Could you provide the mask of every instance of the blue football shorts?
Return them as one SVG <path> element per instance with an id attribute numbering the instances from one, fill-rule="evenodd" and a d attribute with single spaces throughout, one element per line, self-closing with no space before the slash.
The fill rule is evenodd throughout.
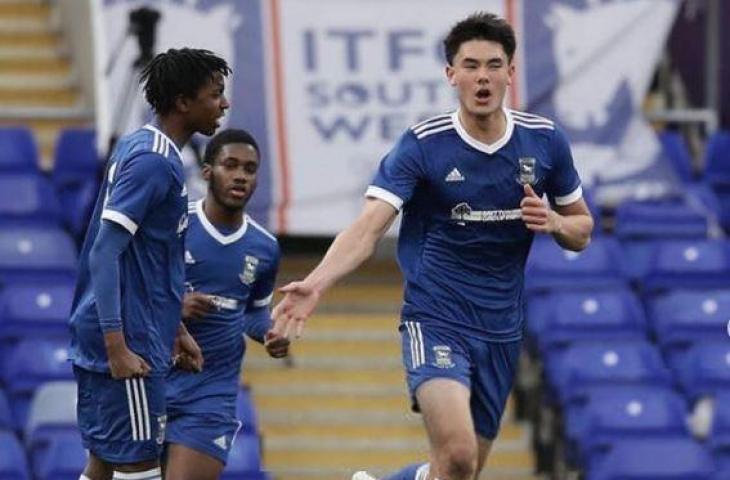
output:
<path id="1" fill-rule="evenodd" d="M 461 334 L 451 329 L 435 327 L 418 322 L 404 319 L 399 328 L 401 335 L 403 364 L 406 370 L 407 382 L 414 411 L 419 411 L 416 396 L 417 389 L 426 381 L 437 378 L 446 378 L 455 380 L 466 386 L 471 392 L 471 411 L 477 433 L 487 439 L 494 439 L 497 435 L 507 399 L 511 390 L 519 359 L 521 340 L 509 342 L 491 342 Z"/>
<path id="2" fill-rule="evenodd" d="M 96 457 L 110 464 L 127 464 L 158 459 L 163 445 L 166 423 L 164 377 L 156 376 L 118 380 L 113 379 L 109 373 L 91 371 L 74 366 L 74 372 L 78 385 L 78 402 L 77 407 L 78 425 L 81 431 L 83 445 Z"/>

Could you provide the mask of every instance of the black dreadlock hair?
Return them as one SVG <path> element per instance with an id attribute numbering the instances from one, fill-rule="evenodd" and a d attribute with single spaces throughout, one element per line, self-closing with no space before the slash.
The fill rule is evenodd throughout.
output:
<path id="1" fill-rule="evenodd" d="M 206 148 L 203 160 L 204 164 L 213 165 L 221 149 L 227 144 L 238 143 L 249 145 L 253 147 L 260 159 L 260 151 L 256 141 L 252 135 L 243 129 L 226 129 L 216 134 L 209 142 Z"/>
<path id="2" fill-rule="evenodd" d="M 191 98 L 195 98 L 199 89 L 203 87 L 213 76 L 217 71 L 226 77 L 232 72 L 226 61 L 207 50 L 199 49 L 182 48 L 180 49 L 170 49 L 166 52 L 156 55 L 142 70 L 140 80 L 143 85 L 146 99 L 156 113 L 160 115 L 165 115 L 174 109 L 176 99 L 180 96 Z"/>
<path id="3" fill-rule="evenodd" d="M 443 43 L 446 59 L 449 65 L 453 65 L 453 60 L 461 44 L 473 40 L 484 40 L 493 41 L 501 44 L 508 58 L 511 63 L 516 47 L 516 40 L 514 32 L 511 26 L 503 19 L 491 13 L 483 12 L 476 12 L 453 26 Z"/>

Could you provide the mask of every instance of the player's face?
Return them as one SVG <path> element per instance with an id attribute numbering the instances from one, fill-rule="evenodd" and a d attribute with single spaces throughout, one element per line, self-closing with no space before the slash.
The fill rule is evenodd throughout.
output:
<path id="1" fill-rule="evenodd" d="M 210 80 L 202 87 L 198 90 L 196 98 L 190 100 L 188 106 L 188 113 L 193 130 L 209 136 L 214 134 L 219 125 L 219 120 L 230 106 L 227 99 L 224 94 L 225 83 L 223 75 L 217 71 Z"/>
<path id="2" fill-rule="evenodd" d="M 508 61 L 507 56 L 501 44 L 493 41 L 483 40 L 471 40 L 461 44 L 453 60 L 453 65 L 446 66 L 446 72 L 449 83 L 456 88 L 462 110 L 466 113 L 479 117 L 486 117 L 501 109 L 507 88 L 511 83 L 512 76 L 514 72 L 514 65 Z"/>
<path id="3" fill-rule="evenodd" d="M 243 209 L 250 198 L 256 187 L 259 159 L 256 150 L 250 145 L 242 143 L 232 143 L 224 145 L 221 149 L 212 166 L 206 164 L 203 168 L 203 176 L 209 183 L 209 191 L 217 203 L 228 209 L 234 210 Z"/>

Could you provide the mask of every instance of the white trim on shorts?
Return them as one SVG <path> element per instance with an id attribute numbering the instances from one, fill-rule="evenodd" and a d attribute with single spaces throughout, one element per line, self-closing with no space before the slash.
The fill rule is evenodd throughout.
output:
<path id="1" fill-rule="evenodd" d="M 125 383 L 132 433 L 132 441 L 148 441 L 152 439 L 152 432 L 150 426 L 150 420 L 146 390 L 145 387 L 144 378 L 131 378 L 125 379 Z"/>

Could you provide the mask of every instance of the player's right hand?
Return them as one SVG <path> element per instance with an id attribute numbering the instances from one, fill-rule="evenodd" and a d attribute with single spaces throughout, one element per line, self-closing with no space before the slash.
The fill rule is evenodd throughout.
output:
<path id="1" fill-rule="evenodd" d="M 190 292 L 185 294 L 183 299 L 182 314 L 183 320 L 200 319 L 206 316 L 214 307 L 212 299 L 210 296 L 200 292 Z"/>
<path id="2" fill-rule="evenodd" d="M 320 296 L 320 292 L 303 281 L 299 282 L 292 282 L 278 290 L 285 294 L 284 298 L 278 303 L 272 312 L 272 318 L 274 322 L 271 333 L 277 336 L 289 339 L 293 333 L 297 339 L 301 336 L 306 321 L 318 304 Z"/>
<path id="3" fill-rule="evenodd" d="M 151 369 L 148 363 L 141 357 L 124 346 L 120 350 L 108 355 L 111 376 L 115 379 L 123 379 L 137 377 L 143 377 L 148 375 Z"/>

